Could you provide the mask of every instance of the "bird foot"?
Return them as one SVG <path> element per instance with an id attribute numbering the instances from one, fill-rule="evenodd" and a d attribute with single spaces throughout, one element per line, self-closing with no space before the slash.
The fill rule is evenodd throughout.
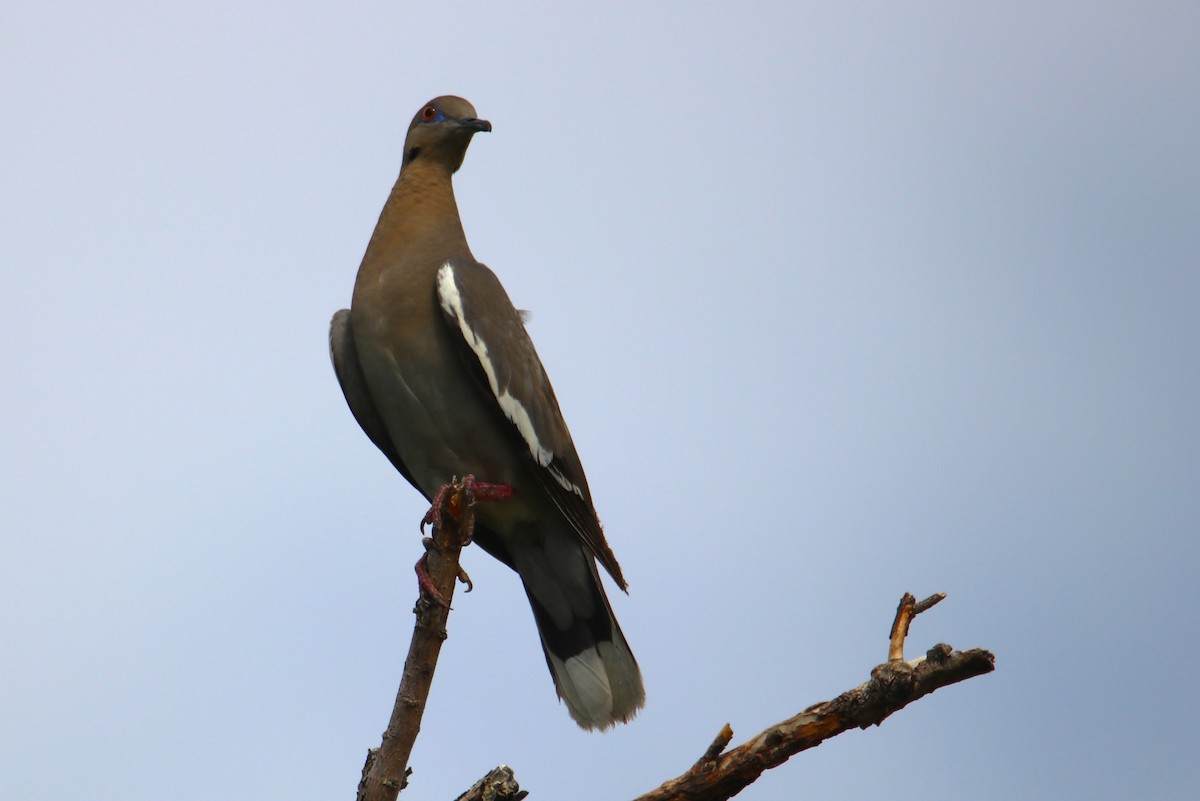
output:
<path id="1" fill-rule="evenodd" d="M 417 576 L 421 598 L 448 609 L 451 607 L 437 588 L 429 574 L 428 559 L 428 551 L 436 547 L 431 539 L 426 537 L 422 540 L 426 547 L 426 551 L 419 559 L 415 565 L 415 571 Z"/>
<path id="2" fill-rule="evenodd" d="M 431 525 L 435 531 L 440 530 L 443 516 L 443 509 L 449 509 L 456 519 L 461 517 L 461 503 L 471 506 L 480 501 L 492 501 L 507 500 L 513 496 L 514 490 L 512 486 L 504 484 L 496 484 L 477 481 L 473 475 L 469 474 L 463 477 L 461 484 L 453 481 L 440 487 L 432 500 L 431 506 L 420 523 L 420 531 L 424 535 L 426 525 Z M 469 532 L 464 538 L 463 545 L 470 544 Z M 461 487 L 461 495 L 456 492 Z"/>
<path id="3" fill-rule="evenodd" d="M 514 488 L 510 485 L 505 484 L 478 482 L 473 475 L 468 474 L 463 480 L 464 489 L 470 503 L 508 500 L 514 496 Z"/>
<path id="4" fill-rule="evenodd" d="M 456 521 L 461 521 L 464 507 L 472 506 L 479 501 L 496 501 L 511 498 L 515 492 L 510 485 L 478 482 L 473 475 L 467 474 L 461 482 L 455 481 L 441 486 L 435 494 L 430 508 L 421 521 L 420 529 L 423 536 L 427 525 L 432 525 L 434 538 L 424 536 L 422 541 L 426 551 L 415 565 L 421 596 L 448 609 L 449 605 L 429 575 L 428 552 L 438 550 L 436 538 L 442 531 L 443 515 L 448 512 Z M 465 527 L 452 526 L 448 533 L 452 536 L 457 536 L 459 548 L 470 544 L 472 533 L 469 525 Z M 473 590 L 473 583 L 465 570 L 459 565 L 456 578 L 466 586 L 466 592 Z"/>
<path id="5" fill-rule="evenodd" d="M 424 516 L 420 523 L 420 532 L 424 536 L 426 525 L 432 525 L 435 530 L 440 530 L 442 523 L 442 510 L 447 504 L 447 498 L 455 489 L 453 482 L 441 486 L 435 494 L 431 502 L 431 506 Z"/>
<path id="6" fill-rule="evenodd" d="M 430 600 L 439 605 L 449 609 L 450 605 L 438 589 L 429 574 L 428 557 L 429 552 L 438 550 L 435 540 L 429 537 L 423 537 L 422 542 L 426 551 L 417 562 L 414 568 L 417 576 L 421 596 Z M 466 585 L 465 593 L 473 590 L 473 583 L 465 569 L 460 564 L 457 574 L 457 580 Z"/>

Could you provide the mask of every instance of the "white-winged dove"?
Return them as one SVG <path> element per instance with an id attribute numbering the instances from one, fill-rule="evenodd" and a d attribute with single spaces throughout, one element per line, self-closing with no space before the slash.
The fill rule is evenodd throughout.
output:
<path id="1" fill-rule="evenodd" d="M 623 591 L 627 586 L 594 510 L 585 475 L 552 388 L 520 316 L 494 273 L 471 256 L 458 212 L 451 182 L 475 133 L 492 129 L 465 99 L 445 95 L 429 102 L 415 115 L 408 130 L 400 174 L 383 209 L 358 272 L 351 309 L 338 311 L 331 322 L 330 343 L 334 368 L 351 411 L 365 433 L 409 482 L 430 500 L 455 476 L 474 475 L 478 480 L 512 487 L 512 498 L 476 507 L 475 543 L 519 573 L 534 614 L 545 655 L 559 695 L 577 724 L 590 730 L 629 720 L 645 702 L 639 667 L 613 615 L 596 568 L 597 559 Z"/>

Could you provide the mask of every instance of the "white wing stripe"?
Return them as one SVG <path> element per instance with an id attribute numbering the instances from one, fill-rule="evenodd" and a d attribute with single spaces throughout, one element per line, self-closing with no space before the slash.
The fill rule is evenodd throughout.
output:
<path id="1" fill-rule="evenodd" d="M 565 489 L 582 496 L 581 490 L 572 482 L 566 479 L 559 470 L 551 465 L 554 454 L 541 444 L 530 415 L 521 402 L 510 394 L 507 389 L 501 390 L 486 342 L 477 335 L 466 319 L 460 294 L 455 279 L 453 267 L 448 261 L 439 269 L 437 283 L 438 294 L 443 311 L 457 321 L 462 336 L 477 358 L 484 372 L 491 390 L 506 417 L 516 426 L 535 461 L 540 465 L 547 468 L 556 481 Z"/>

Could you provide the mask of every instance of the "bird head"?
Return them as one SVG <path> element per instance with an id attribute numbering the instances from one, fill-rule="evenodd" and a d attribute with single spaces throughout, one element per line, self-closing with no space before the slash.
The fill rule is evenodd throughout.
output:
<path id="1" fill-rule="evenodd" d="M 491 132 L 491 122 L 479 119 L 473 106 L 463 98 L 452 96 L 441 96 L 426 103 L 415 115 L 409 127 L 404 148 L 404 168 L 419 160 L 444 165 L 452 174 L 461 166 L 467 148 L 474 134 L 478 132 Z"/>

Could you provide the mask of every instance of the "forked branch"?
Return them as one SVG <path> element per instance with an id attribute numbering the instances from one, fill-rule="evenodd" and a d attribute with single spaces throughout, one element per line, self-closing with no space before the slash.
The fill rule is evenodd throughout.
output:
<path id="1" fill-rule="evenodd" d="M 994 655 L 983 649 L 956 651 L 946 644 L 935 645 L 921 658 L 904 662 L 903 647 L 912 618 L 946 597 L 941 593 L 918 603 L 907 593 L 899 605 L 891 630 L 888 661 L 873 669 L 869 681 L 831 700 L 813 705 L 803 712 L 769 728 L 729 752 L 723 752 L 734 734 L 727 723 L 697 763 L 682 775 L 641 796 L 634 801 L 723 801 L 739 793 L 768 769 L 776 767 L 794 755 L 852 728 L 864 728 L 879 724 L 890 715 L 935 690 L 994 670 Z"/>
<path id="2" fill-rule="evenodd" d="M 956 651 L 946 644 L 935 645 L 922 657 L 907 662 L 902 655 L 912 619 L 946 598 L 943 592 L 919 602 L 907 592 L 900 602 L 890 630 L 888 660 L 873 669 L 869 681 L 828 701 L 819 703 L 763 731 L 733 750 L 726 751 L 734 733 L 727 723 L 691 769 L 633 801 L 723 801 L 739 793 L 768 770 L 846 730 L 881 724 L 887 717 L 932 691 L 994 670 L 994 655 L 983 649 Z M 446 624 L 456 579 L 470 583 L 458 564 L 461 548 L 470 541 L 474 524 L 474 480 L 469 476 L 440 494 L 429 516 L 435 523 L 432 540 L 425 539 L 427 553 L 418 564 L 422 593 L 416 607 L 417 623 L 390 720 L 380 747 L 369 751 L 358 790 L 358 801 L 394 801 L 405 784 L 408 760 L 419 729 L 441 644 L 446 638 Z M 518 801 L 525 797 L 510 769 L 500 765 L 477 783 L 457 801 Z"/>

